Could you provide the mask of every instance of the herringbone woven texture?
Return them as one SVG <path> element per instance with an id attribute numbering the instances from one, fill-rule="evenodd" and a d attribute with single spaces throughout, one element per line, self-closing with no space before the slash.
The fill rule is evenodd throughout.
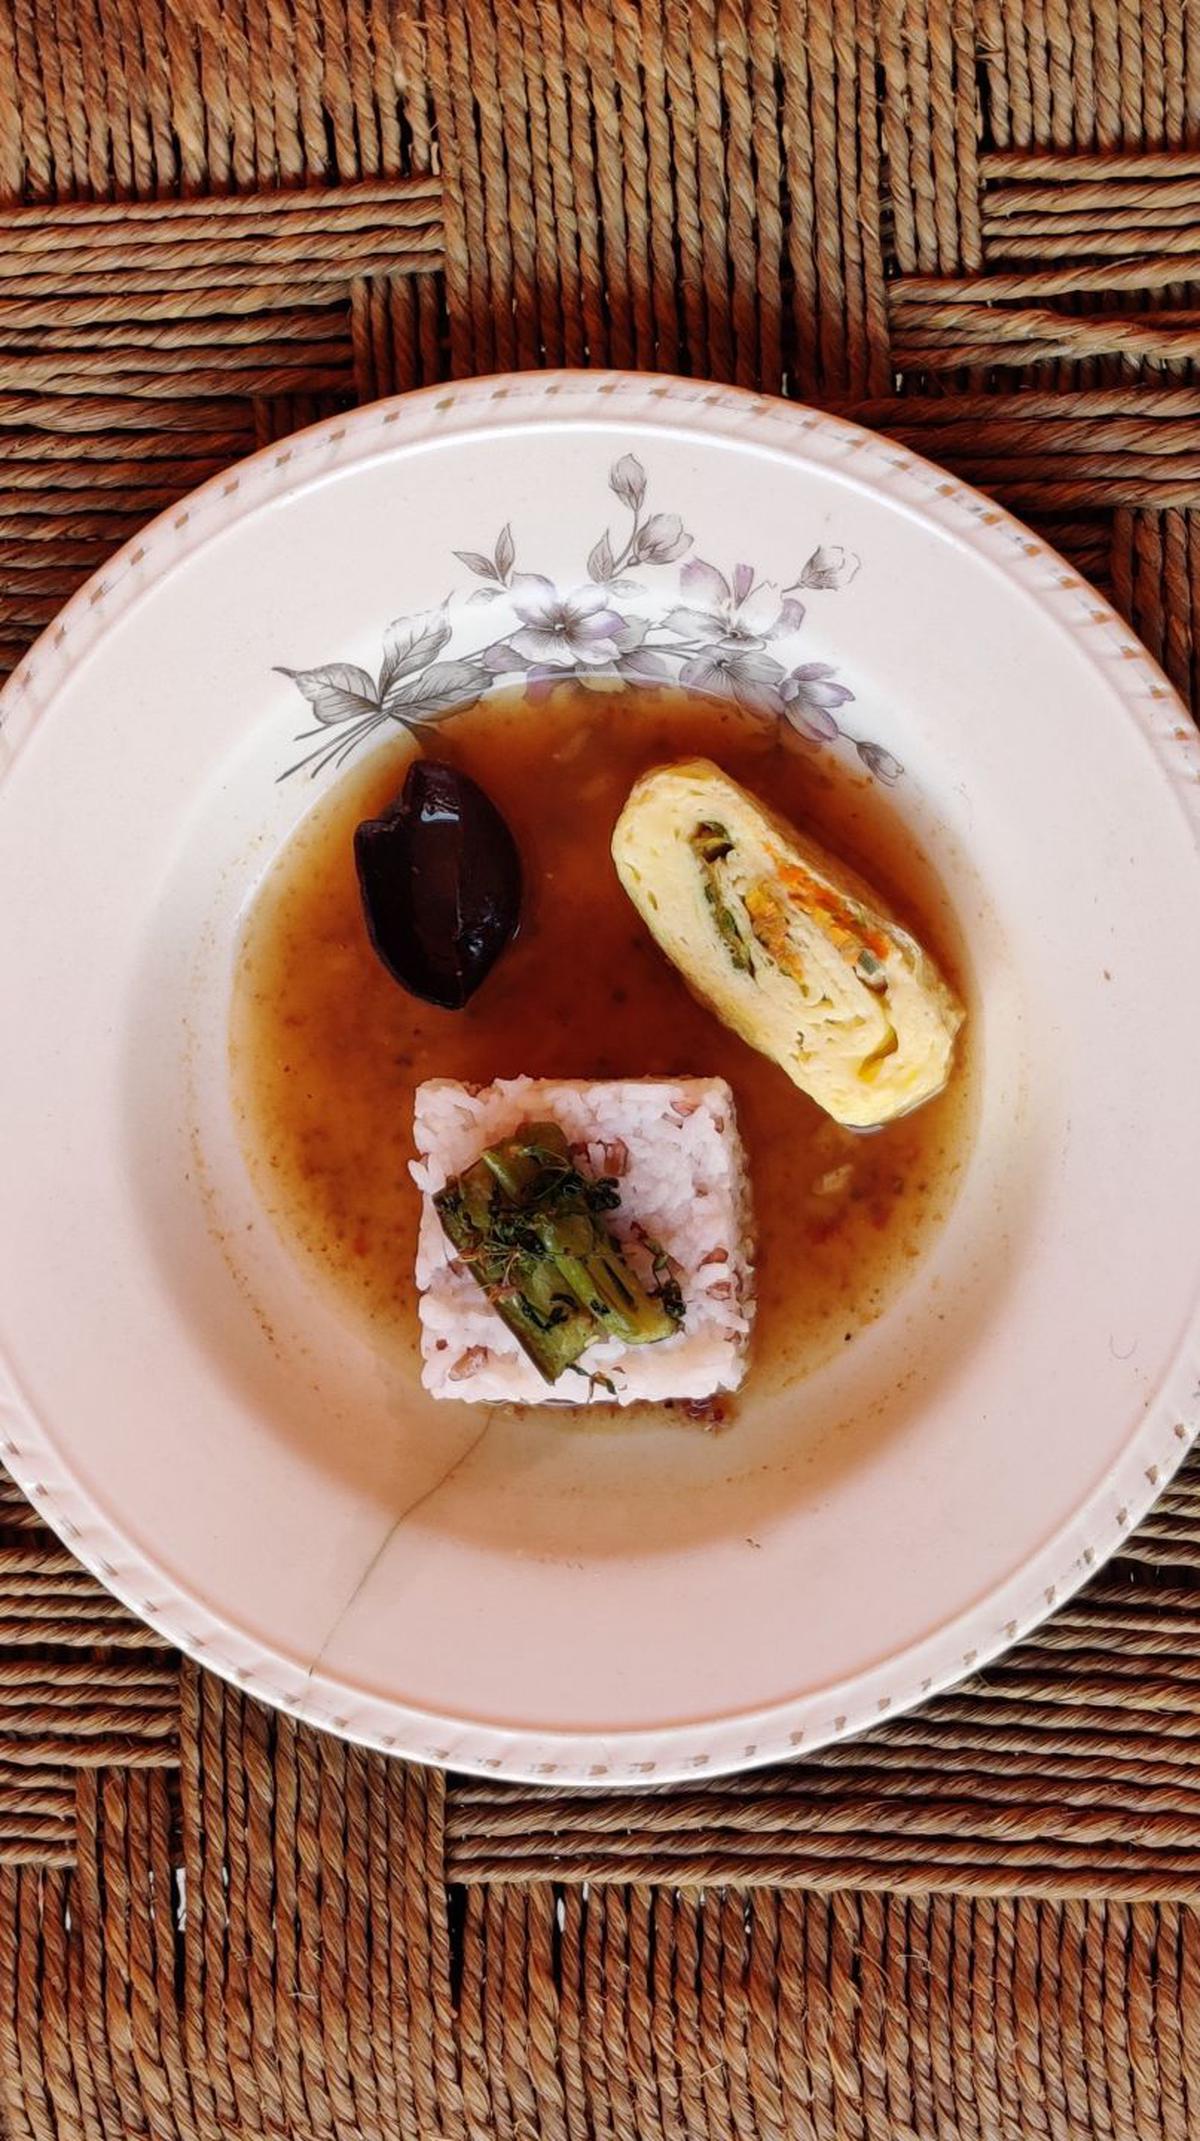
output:
<path id="1" fill-rule="evenodd" d="M 349 402 L 440 378 L 512 366 L 601 363 L 691 371 L 845 408 L 940 458 L 1033 521 L 1118 602 L 1190 700 L 1200 686 L 1200 0 L 0 0 L 0 662 L 9 667 L 79 581 L 150 514 L 243 451 Z M 918 1716 L 788 1771 L 633 1800 L 563 1796 L 429 1778 L 302 1731 L 186 1667 L 108 1599 L 0 1481 L 0 2133 L 9 2141 L 246 2141 L 710 2141 L 1186 2141 L 1200 2133 L 1200 1467 L 1192 1465 L 1108 1572 L 1002 1666 Z"/>

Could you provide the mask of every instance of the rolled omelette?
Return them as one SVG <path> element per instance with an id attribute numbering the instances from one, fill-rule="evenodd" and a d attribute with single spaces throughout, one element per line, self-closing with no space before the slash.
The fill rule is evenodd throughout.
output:
<path id="1" fill-rule="evenodd" d="M 875 1127 L 937 1095 L 948 1079 L 963 1010 L 932 960 L 860 876 L 759 803 L 712 762 L 696 759 L 654 769 L 635 783 L 613 833 L 612 853 L 622 885 L 660 946 L 698 998 L 753 1047 L 771 1058 L 834 1119 L 848 1127 Z"/>

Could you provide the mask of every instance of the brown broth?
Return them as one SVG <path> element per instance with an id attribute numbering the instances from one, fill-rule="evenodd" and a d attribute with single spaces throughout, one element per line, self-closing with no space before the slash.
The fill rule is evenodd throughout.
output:
<path id="1" fill-rule="evenodd" d="M 538 706 L 514 693 L 459 715 L 441 729 L 436 751 L 471 773 L 506 815 L 523 855 L 527 895 L 521 933 L 469 1007 L 454 1014 L 417 1002 L 392 981 L 370 949 L 362 919 L 351 845 L 354 825 L 392 800 L 413 747 L 401 741 L 343 777 L 307 816 L 274 864 L 249 916 L 238 959 L 230 1044 L 235 1104 L 251 1172 L 273 1220 L 301 1256 L 315 1265 L 390 1358 L 415 1375 L 418 1357 L 413 1264 L 420 1201 L 409 1177 L 413 1088 L 430 1076 L 485 1082 L 501 1076 L 724 1075 L 733 1087 L 754 1181 L 759 1306 L 750 1378 L 776 1390 L 810 1370 L 882 1312 L 950 1205 L 969 1139 L 973 1081 L 968 1021 L 950 1088 L 918 1112 L 868 1137 L 841 1131 L 772 1064 L 731 1034 L 695 1001 L 651 941 L 618 883 L 609 853 L 610 833 L 635 777 L 661 760 L 702 753 L 864 871 L 961 986 L 962 954 L 943 892 L 877 782 L 764 731 L 733 708 L 677 692 L 618 694 L 569 685 Z M 849 1162 L 852 1177 L 840 1193 L 813 1187 Z"/>

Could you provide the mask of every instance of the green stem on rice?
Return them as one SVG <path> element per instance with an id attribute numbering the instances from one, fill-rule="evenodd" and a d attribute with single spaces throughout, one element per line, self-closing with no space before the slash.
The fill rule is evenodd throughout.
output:
<path id="1" fill-rule="evenodd" d="M 561 1128 L 554 1123 L 531 1123 L 491 1148 L 434 1199 L 447 1236 L 491 1302 L 546 1380 L 553 1383 L 594 1342 L 611 1335 L 628 1344 L 648 1344 L 673 1334 L 681 1320 L 679 1300 L 647 1290 L 599 1216 L 620 1202 L 614 1181 L 586 1176 L 576 1164 Z"/>

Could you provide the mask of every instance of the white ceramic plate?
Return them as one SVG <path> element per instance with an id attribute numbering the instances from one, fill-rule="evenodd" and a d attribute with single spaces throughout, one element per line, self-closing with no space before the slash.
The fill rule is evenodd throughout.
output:
<path id="1" fill-rule="evenodd" d="M 603 374 L 482 381 L 366 408 L 265 451 L 154 524 L 71 603 L 10 683 L 0 744 L 0 1141 L 0 1449 L 17 1479 L 82 1560 L 183 1649 L 297 1715 L 421 1760 L 558 1780 L 633 1782 L 757 1764 L 865 1727 L 1000 1651 L 1109 1553 L 1183 1454 L 1197 1415 L 1200 1006 L 1183 926 L 1200 913 L 1197 747 L 1182 708 L 1124 625 L 1055 555 L 975 494 L 891 444 L 803 408 L 685 382 Z M 750 560 L 769 583 L 805 585 L 806 618 L 741 679 L 867 751 L 947 881 L 970 946 L 983 1118 L 951 1220 L 889 1315 L 751 1436 L 564 1434 L 545 1421 L 487 1438 L 475 1455 L 410 1432 L 368 1349 L 262 1225 L 233 1132 L 224 1057 L 233 942 L 254 887 L 316 790 L 278 778 L 307 710 L 277 667 L 346 660 L 318 707 L 336 741 L 344 689 L 369 699 L 388 621 L 449 603 L 450 639 L 408 672 L 414 694 L 462 691 L 477 648 L 523 622 L 475 561 L 510 525 L 521 562 L 568 590 L 609 569 L 595 542 L 658 513 L 626 611 L 663 637 L 687 558 Z M 580 661 L 612 660 L 585 600 L 572 628 Z M 839 1429 L 870 1407 L 880 1430 L 839 1463 Z"/>

